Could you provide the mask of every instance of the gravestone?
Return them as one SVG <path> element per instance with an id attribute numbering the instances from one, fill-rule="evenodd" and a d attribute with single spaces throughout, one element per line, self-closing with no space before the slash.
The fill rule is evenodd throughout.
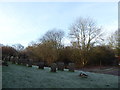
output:
<path id="1" fill-rule="evenodd" d="M 7 61 L 10 61 L 10 56 L 7 56 L 6 60 L 7 58 Z"/>
<path id="2" fill-rule="evenodd" d="M 27 60 L 25 59 L 23 59 L 22 63 L 25 67 L 27 63 Z"/>
<path id="3" fill-rule="evenodd" d="M 69 63 L 69 71 L 74 72 L 75 68 L 75 64 L 73 63 Z"/>
<path id="4" fill-rule="evenodd" d="M 39 69 L 44 69 L 44 62 L 40 62 L 37 64 Z"/>
<path id="5" fill-rule="evenodd" d="M 8 66 L 8 65 L 7 61 L 2 61 L 2 65 L 4 66 Z"/>
<path id="6" fill-rule="evenodd" d="M 12 64 L 15 64 L 15 57 L 12 56 L 11 59 Z"/>
<path id="7" fill-rule="evenodd" d="M 57 65 L 55 64 L 57 63 L 53 63 L 51 66 L 51 72 L 56 72 Z"/>
<path id="8" fill-rule="evenodd" d="M 32 62 L 30 60 L 28 63 L 28 67 L 32 67 Z"/>
<path id="9" fill-rule="evenodd" d="M 2 60 L 5 62 L 9 61 L 8 60 L 7 57 L 4 57 Z"/>
<path id="10" fill-rule="evenodd" d="M 20 64 L 22 64 L 23 59 L 21 57 L 18 62 Z"/>
<path id="11" fill-rule="evenodd" d="M 15 63 L 18 64 L 18 62 L 19 58 L 17 57 L 13 58 L 15 59 Z"/>
<path id="12" fill-rule="evenodd" d="M 17 61 L 17 65 L 18 63 L 20 66 L 21 62 L 19 58 Z"/>
<path id="13" fill-rule="evenodd" d="M 58 70 L 63 71 L 64 71 L 64 63 L 62 62 L 58 62 L 57 66 Z"/>
<path id="14" fill-rule="evenodd" d="M 22 64 L 25 66 L 26 66 L 26 62 L 24 60 Z"/>
<path id="15" fill-rule="evenodd" d="M 24 61 L 21 57 L 20 61 L 23 66 L 24 62 Z"/>
<path id="16" fill-rule="evenodd" d="M 3 61 L 7 61 L 5 56 L 3 59 Z"/>
<path id="17" fill-rule="evenodd" d="M 25 66 L 26 66 L 27 62 L 27 59 L 25 59 L 21 57 L 20 59 L 19 59 L 21 64 Z"/>
<path id="18" fill-rule="evenodd" d="M 11 63 L 13 59 L 13 56 L 11 56 L 10 59 Z"/>

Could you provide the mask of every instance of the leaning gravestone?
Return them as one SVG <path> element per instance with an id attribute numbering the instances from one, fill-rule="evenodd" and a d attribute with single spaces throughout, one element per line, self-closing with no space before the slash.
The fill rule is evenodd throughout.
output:
<path id="1" fill-rule="evenodd" d="M 38 65 L 39 70 L 40 69 L 44 69 L 44 62 L 39 62 Z"/>
<path id="2" fill-rule="evenodd" d="M 57 65 L 55 64 L 57 63 L 53 63 L 51 66 L 51 72 L 56 72 Z"/>
<path id="3" fill-rule="evenodd" d="M 89 76 L 84 72 L 80 72 L 79 76 L 83 78 L 87 78 Z"/>
<path id="4" fill-rule="evenodd" d="M 64 63 L 62 62 L 58 62 L 57 66 L 58 70 L 63 71 L 64 71 Z"/>
<path id="5" fill-rule="evenodd" d="M 75 67 L 74 63 L 69 63 L 69 71 L 74 72 L 75 68 Z"/>

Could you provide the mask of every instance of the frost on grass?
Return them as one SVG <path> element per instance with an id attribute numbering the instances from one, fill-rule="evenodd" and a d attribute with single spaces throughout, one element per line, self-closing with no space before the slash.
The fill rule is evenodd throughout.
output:
<path id="1" fill-rule="evenodd" d="M 63 71 L 58 71 L 55 73 L 50 72 L 51 69 L 46 67 L 42 70 L 38 69 L 38 67 L 37 66 L 33 66 L 30 68 L 29 68 L 26 66 L 17 65 L 13 64 L 11 64 L 7 67 L 3 66 L 2 75 L 3 73 L 2 78 L 3 82 L 2 84 L 3 88 L 118 88 L 118 76 L 103 74 L 94 73 L 86 72 L 86 73 L 88 76 L 88 78 L 83 78 L 79 77 L 80 71 L 75 70 L 75 72 L 69 72 L 68 68 Z"/>

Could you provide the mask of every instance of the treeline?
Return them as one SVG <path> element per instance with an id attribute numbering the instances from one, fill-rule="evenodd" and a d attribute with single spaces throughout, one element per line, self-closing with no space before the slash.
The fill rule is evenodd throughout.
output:
<path id="1" fill-rule="evenodd" d="M 91 64 L 91 66 L 95 65 L 99 66 L 97 65 L 110 65 L 117 64 L 116 57 L 115 59 L 115 54 L 113 50 L 107 46 L 96 46 L 92 48 L 90 49 L 92 50 L 87 51 L 81 50 L 77 48 L 75 48 L 71 46 L 69 46 L 61 48 L 58 49 L 53 47 L 51 42 L 51 45 L 50 42 L 48 42 L 43 44 L 33 46 L 29 46 L 26 50 L 26 55 L 27 53 L 28 57 L 32 58 L 34 60 L 42 61 L 47 63 L 48 66 L 55 62 L 64 62 L 65 65 L 68 65 L 68 63 L 72 62 L 76 64 L 76 67 L 90 66 Z"/>
<path id="2" fill-rule="evenodd" d="M 16 56 L 26 58 L 35 62 L 41 62 L 39 61 L 45 62 L 47 66 L 50 66 L 52 63 L 57 62 L 64 62 L 64 63 L 66 66 L 71 62 L 75 63 L 77 68 L 81 67 L 93 65 L 117 65 L 118 63 L 116 56 L 120 56 L 119 51 L 118 44 L 115 42 L 113 41 L 117 41 L 117 43 L 120 39 L 117 37 L 116 39 L 116 36 L 120 36 L 117 34 L 114 39 L 114 37 L 112 34 L 112 38 L 110 35 L 109 43 L 107 45 L 103 43 L 104 39 L 102 37 L 103 34 L 100 27 L 98 27 L 94 21 L 92 19 L 88 18 L 79 18 L 77 21 L 70 26 L 69 38 L 71 39 L 71 45 L 69 46 L 64 46 L 64 44 L 62 43 L 64 35 L 64 32 L 61 30 L 56 29 L 50 30 L 41 38 L 40 38 L 38 43 L 34 43 L 30 46 L 27 47 L 23 50 L 19 49 L 19 48 L 23 47 L 19 45 L 17 49 L 11 47 L 7 47 L 7 46 L 2 47 L 2 55 L 4 59 L 7 56 Z"/>

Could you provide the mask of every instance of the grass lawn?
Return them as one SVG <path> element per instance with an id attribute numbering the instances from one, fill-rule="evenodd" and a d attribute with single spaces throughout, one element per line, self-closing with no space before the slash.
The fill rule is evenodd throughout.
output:
<path id="1" fill-rule="evenodd" d="M 86 72 L 88 74 L 88 78 L 83 78 L 79 77 L 79 75 L 80 71 L 76 70 L 75 72 L 69 72 L 66 68 L 65 71 L 58 71 L 55 73 L 50 72 L 50 68 L 45 67 L 45 69 L 43 70 L 37 68 L 37 66 L 30 67 L 19 65 L 11 64 L 10 63 L 8 67 L 4 66 L 2 68 L 2 87 L 5 88 L 118 88 L 118 78 L 120 78 L 119 76 L 118 76 L 103 74 L 96 73 Z"/>

